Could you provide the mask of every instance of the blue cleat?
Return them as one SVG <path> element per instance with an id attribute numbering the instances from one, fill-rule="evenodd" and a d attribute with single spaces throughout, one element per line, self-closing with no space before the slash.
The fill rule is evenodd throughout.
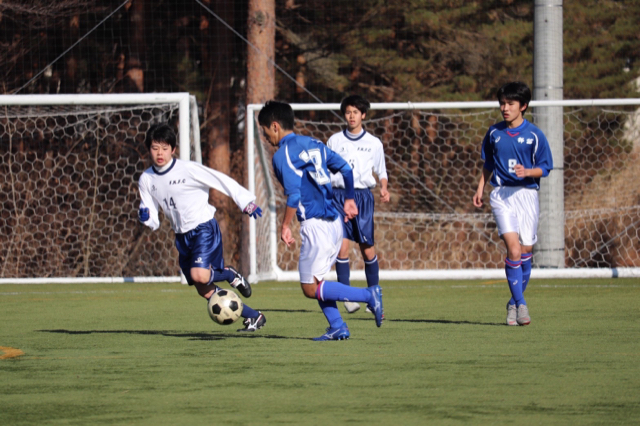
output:
<path id="1" fill-rule="evenodd" d="M 367 288 L 370 292 L 372 297 L 372 301 L 368 305 L 369 309 L 374 313 L 377 327 L 381 327 L 384 316 L 381 287 L 377 285 Z"/>
<path id="2" fill-rule="evenodd" d="M 345 340 L 349 339 L 350 335 L 349 330 L 346 323 L 343 323 L 340 327 L 334 328 L 328 327 L 325 334 L 316 338 L 311 339 L 314 341 L 318 341 L 341 340 Z"/>

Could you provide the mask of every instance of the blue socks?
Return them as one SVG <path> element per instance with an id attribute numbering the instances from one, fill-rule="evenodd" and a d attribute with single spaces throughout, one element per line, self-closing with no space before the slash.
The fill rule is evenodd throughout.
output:
<path id="1" fill-rule="evenodd" d="M 348 286 L 350 285 L 350 271 L 349 258 L 336 258 L 335 268 L 337 276 L 337 280 L 341 283 Z"/>
<path id="2" fill-rule="evenodd" d="M 526 253 L 521 256 L 522 281 L 522 293 L 524 294 L 530 278 L 532 264 L 531 266 L 532 253 Z M 517 303 L 512 296 L 509 302 L 510 305 L 514 305 Z"/>
<path id="3" fill-rule="evenodd" d="M 223 269 L 222 271 L 216 271 L 212 270 L 212 277 L 211 281 L 214 282 L 226 281 L 231 282 L 235 279 L 235 275 L 232 271 L 227 269 Z"/>
<path id="4" fill-rule="evenodd" d="M 340 301 L 363 302 L 369 303 L 372 295 L 367 289 L 348 286 L 338 282 L 328 281 L 323 281 L 318 284 L 316 295 L 316 298 L 321 301 Z"/>
<path id="5" fill-rule="evenodd" d="M 373 287 L 371 286 L 379 285 L 379 267 L 377 255 L 370 261 L 365 260 L 365 273 L 368 287 Z"/>
<path id="6" fill-rule="evenodd" d="M 338 309 L 335 301 L 326 301 L 318 300 L 318 303 L 324 314 L 331 328 L 337 328 L 341 326 L 344 322 Z"/>
<path id="7" fill-rule="evenodd" d="M 517 307 L 523 304 L 526 305 L 523 295 L 522 284 L 523 276 L 522 265 L 522 261 L 513 261 L 508 258 L 505 258 L 505 270 L 508 283 L 512 296 L 512 300 Z"/>
<path id="8" fill-rule="evenodd" d="M 244 318 L 257 318 L 260 314 L 259 312 L 251 308 L 247 305 L 243 303 L 243 309 L 241 315 Z"/>

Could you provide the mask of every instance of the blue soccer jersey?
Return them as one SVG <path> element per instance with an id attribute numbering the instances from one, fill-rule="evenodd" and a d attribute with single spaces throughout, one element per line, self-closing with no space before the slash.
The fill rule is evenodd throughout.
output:
<path id="1" fill-rule="evenodd" d="M 525 119 L 523 123 L 516 128 L 509 129 L 504 121 L 490 127 L 483 141 L 482 148 L 482 158 L 485 162 L 483 167 L 492 172 L 491 183 L 493 187 L 506 186 L 518 186 L 535 189 L 540 189 L 540 178 L 525 177 L 521 178 L 517 177 L 515 171 L 515 166 L 519 164 L 527 169 L 540 168 L 542 172 L 542 177 L 546 177 L 553 168 L 553 162 L 550 148 L 547 139 L 541 130 Z"/>
<path id="2" fill-rule="evenodd" d="M 347 188 L 345 198 L 354 199 L 353 176 L 351 168 L 345 160 L 322 143 L 312 138 L 291 133 L 280 140 L 278 151 L 274 155 L 272 161 L 275 174 L 278 180 L 282 184 L 287 200 L 287 206 L 297 209 L 297 217 L 299 221 L 315 218 L 334 220 L 339 216 L 332 202 L 332 189 L 329 171 L 336 173 L 340 172 L 344 177 Z"/>

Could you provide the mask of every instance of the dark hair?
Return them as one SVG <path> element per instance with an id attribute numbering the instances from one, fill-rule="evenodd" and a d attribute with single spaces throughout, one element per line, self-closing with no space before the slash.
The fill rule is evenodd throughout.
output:
<path id="1" fill-rule="evenodd" d="M 510 100 L 518 101 L 521 106 L 526 105 L 527 109 L 532 97 L 530 88 L 526 84 L 522 82 L 517 81 L 515 82 L 511 82 L 504 85 L 497 91 L 497 98 L 499 102 Z M 526 107 L 523 113 L 526 112 Z"/>
<path id="2" fill-rule="evenodd" d="M 172 128 L 169 125 L 162 123 L 151 125 L 146 134 L 145 145 L 149 151 L 153 141 L 157 142 L 166 143 L 170 145 L 173 151 L 176 146 L 176 135 Z"/>
<path id="3" fill-rule="evenodd" d="M 361 96 L 357 95 L 352 95 L 345 98 L 341 103 L 340 109 L 343 116 L 345 115 L 347 106 L 351 106 L 357 108 L 362 114 L 366 113 L 370 107 L 370 103 L 366 99 Z"/>
<path id="4" fill-rule="evenodd" d="M 287 103 L 270 100 L 263 106 L 258 115 L 258 121 L 261 126 L 268 127 L 274 122 L 279 123 L 283 130 L 293 130 L 295 118 L 293 110 L 289 104 Z"/>

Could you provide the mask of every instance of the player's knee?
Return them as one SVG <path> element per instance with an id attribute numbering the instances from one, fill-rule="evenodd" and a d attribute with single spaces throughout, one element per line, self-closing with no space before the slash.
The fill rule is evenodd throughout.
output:
<path id="1" fill-rule="evenodd" d="M 315 284 L 303 283 L 301 283 L 301 288 L 303 293 L 305 297 L 312 299 L 316 299 L 316 295 L 317 287 Z"/>
<path id="2" fill-rule="evenodd" d="M 193 268 L 190 272 L 191 277 L 192 281 L 196 284 L 203 284 L 205 285 L 209 283 L 211 271 L 210 270 L 203 268 Z"/>

